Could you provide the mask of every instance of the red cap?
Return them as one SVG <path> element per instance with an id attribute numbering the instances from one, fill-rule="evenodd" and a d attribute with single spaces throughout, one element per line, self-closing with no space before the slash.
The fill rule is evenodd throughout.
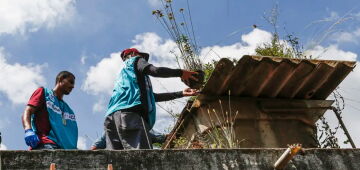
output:
<path id="1" fill-rule="evenodd" d="M 136 54 L 138 54 L 143 57 L 148 61 L 149 55 L 148 53 L 144 53 L 140 52 L 135 48 L 130 48 L 123 50 L 121 54 L 121 58 L 124 60 L 126 58 L 123 58 L 133 52 Z"/>

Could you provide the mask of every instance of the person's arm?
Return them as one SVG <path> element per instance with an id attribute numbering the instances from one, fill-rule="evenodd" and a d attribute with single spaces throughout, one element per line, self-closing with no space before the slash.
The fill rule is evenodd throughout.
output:
<path id="1" fill-rule="evenodd" d="M 161 77 L 165 78 L 170 77 L 181 77 L 182 75 L 182 70 L 180 69 L 173 69 L 165 67 L 156 67 L 152 65 L 147 66 L 144 71 L 145 74 L 150 75 L 154 77 Z"/>
<path id="2" fill-rule="evenodd" d="M 167 101 L 183 97 L 183 92 L 181 91 L 177 91 L 179 92 L 162 93 L 154 93 L 155 101 L 156 102 L 160 102 Z"/>
<path id="3" fill-rule="evenodd" d="M 197 81 L 197 78 L 196 78 L 192 75 L 197 74 L 199 73 L 195 72 L 179 69 L 173 69 L 165 67 L 156 67 L 146 61 L 145 59 L 141 58 L 140 58 L 137 63 L 137 70 L 142 73 L 148 75 L 150 75 L 154 77 L 160 77 L 164 78 L 171 77 L 181 77 L 182 80 L 186 82 L 190 81 L 188 80 L 191 79 Z"/>
<path id="4" fill-rule="evenodd" d="M 33 148 L 34 148 L 39 144 L 40 140 L 36 134 L 32 129 L 31 124 L 31 115 L 35 113 L 36 109 L 35 107 L 31 106 L 27 105 L 29 106 L 26 106 L 25 110 L 22 116 L 22 122 L 25 132 L 25 137 L 24 135 L 25 142 L 27 145 Z"/>
<path id="5" fill-rule="evenodd" d="M 24 130 L 31 129 L 32 129 L 31 122 L 31 115 L 35 113 L 36 109 L 35 107 L 29 105 L 27 106 L 26 107 L 22 116 L 22 122 Z"/>
<path id="6" fill-rule="evenodd" d="M 171 77 L 181 77 L 182 75 L 182 70 L 180 69 L 173 69 L 165 67 L 156 67 L 149 63 L 144 59 L 140 57 L 137 63 L 137 70 L 142 73 L 148 75 L 155 77 L 164 77 L 162 78 Z"/>
<path id="7" fill-rule="evenodd" d="M 106 148 L 106 146 L 105 133 L 103 133 L 103 135 L 95 141 L 95 143 L 91 146 L 91 150 L 104 149 Z"/>
<path id="8" fill-rule="evenodd" d="M 154 93 L 155 101 L 155 102 L 159 102 L 172 100 L 178 98 L 180 98 L 186 96 L 193 96 L 198 95 L 199 91 L 195 89 L 194 89 L 187 88 L 182 91 L 169 93 L 158 93 L 160 94 Z"/>
<path id="9" fill-rule="evenodd" d="M 24 130 L 25 130 L 25 136 L 24 138 L 27 145 L 33 148 L 34 148 L 38 145 L 40 141 L 38 137 L 34 131 L 32 130 L 31 121 L 31 117 L 37 110 L 37 108 L 43 105 L 45 101 L 44 96 L 44 89 L 42 88 L 38 88 L 32 95 L 23 113 L 21 118 Z"/>

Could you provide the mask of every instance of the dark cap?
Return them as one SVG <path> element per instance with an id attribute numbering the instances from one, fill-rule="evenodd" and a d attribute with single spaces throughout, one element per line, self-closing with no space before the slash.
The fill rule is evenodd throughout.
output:
<path id="1" fill-rule="evenodd" d="M 139 55 L 145 59 L 147 62 L 149 58 L 149 54 L 147 53 L 140 52 L 135 48 L 129 48 L 124 50 L 123 50 L 121 54 L 121 58 L 122 58 L 124 62 L 125 58 L 123 58 L 133 52 Z"/>

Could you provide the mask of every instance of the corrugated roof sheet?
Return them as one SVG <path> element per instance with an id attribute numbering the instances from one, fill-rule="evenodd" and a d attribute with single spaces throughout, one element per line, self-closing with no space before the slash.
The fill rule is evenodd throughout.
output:
<path id="1" fill-rule="evenodd" d="M 233 62 L 225 58 L 221 59 L 216 66 L 212 75 L 202 90 L 202 94 L 207 95 L 228 95 L 230 90 L 231 96 L 253 97 L 270 98 L 295 99 L 326 99 L 331 93 L 355 67 L 356 62 L 345 61 L 323 60 L 294 59 L 274 57 L 253 56 L 245 55 L 234 66 Z"/>

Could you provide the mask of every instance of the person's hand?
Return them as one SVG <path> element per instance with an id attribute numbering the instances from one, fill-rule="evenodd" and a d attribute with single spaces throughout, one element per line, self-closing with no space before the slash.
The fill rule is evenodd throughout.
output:
<path id="1" fill-rule="evenodd" d="M 33 148 L 34 148 L 38 145 L 40 141 L 38 137 L 32 129 L 29 129 L 25 130 L 25 141 L 27 145 Z"/>
<path id="2" fill-rule="evenodd" d="M 187 88 L 183 90 L 183 96 L 195 96 L 199 94 L 199 90 L 188 88 Z"/>
<path id="3" fill-rule="evenodd" d="M 181 79 L 184 83 L 185 81 L 185 84 L 189 84 L 189 80 L 192 79 L 196 81 L 198 81 L 198 79 L 192 75 L 197 74 L 199 73 L 191 71 L 183 70 L 182 69 L 182 74 Z"/>

